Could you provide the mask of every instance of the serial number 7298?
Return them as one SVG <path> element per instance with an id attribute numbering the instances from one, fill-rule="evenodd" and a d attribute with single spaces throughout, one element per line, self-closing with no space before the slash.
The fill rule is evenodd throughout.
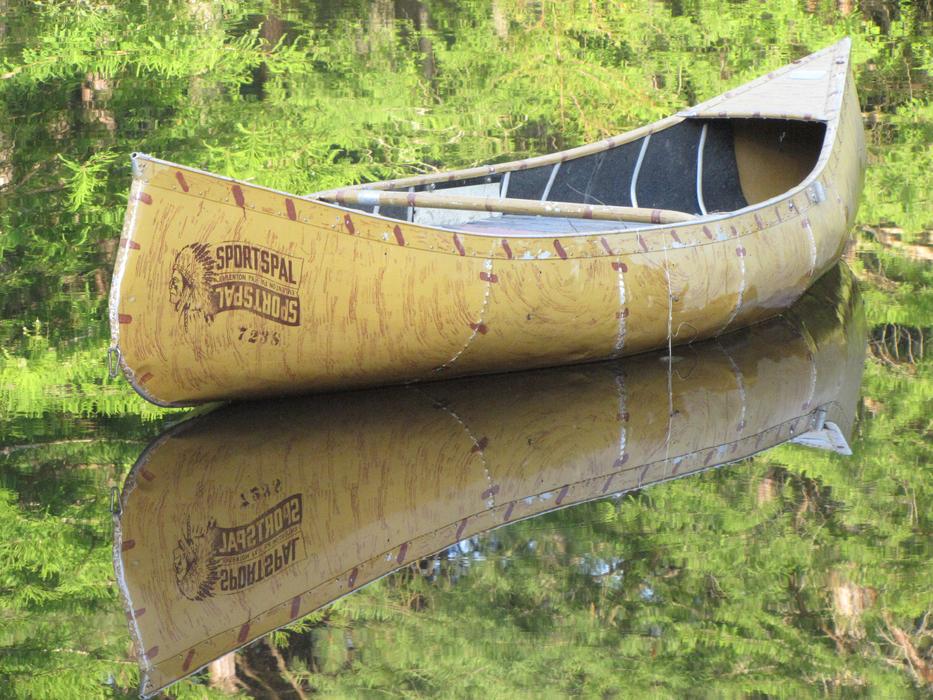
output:
<path id="1" fill-rule="evenodd" d="M 264 344 L 279 345 L 283 342 L 280 333 L 276 331 L 260 330 L 244 326 L 240 326 L 238 340 L 243 342 Z"/>

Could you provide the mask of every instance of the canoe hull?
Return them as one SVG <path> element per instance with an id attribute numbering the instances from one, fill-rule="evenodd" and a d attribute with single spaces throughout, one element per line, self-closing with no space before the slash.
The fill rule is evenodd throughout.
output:
<path id="1" fill-rule="evenodd" d="M 863 132 L 845 45 L 846 61 L 837 63 L 839 94 L 828 103 L 826 140 L 815 170 L 801 185 L 782 196 L 731 214 L 701 217 L 690 223 L 615 232 L 548 237 L 497 236 L 454 232 L 386 218 L 281 193 L 142 156 L 134 156 L 134 179 L 112 287 L 111 330 L 125 373 L 143 397 L 160 404 L 181 405 L 220 399 L 398 383 L 605 359 L 707 338 L 766 319 L 785 310 L 841 256 L 857 205 L 864 166 Z"/>

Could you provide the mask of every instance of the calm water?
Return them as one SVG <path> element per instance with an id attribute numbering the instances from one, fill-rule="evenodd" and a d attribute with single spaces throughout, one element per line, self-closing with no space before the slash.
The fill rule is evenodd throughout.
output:
<path id="1" fill-rule="evenodd" d="M 130 630 L 163 676 L 151 689 L 293 618 L 288 627 L 237 652 L 227 691 L 218 666 L 171 687 L 181 697 L 422 696 L 927 696 L 933 684 L 930 463 L 933 393 L 928 345 L 933 324 L 931 39 L 930 3 L 641 3 L 624 7 L 543 3 L 212 3 L 38 5 L 0 0 L 0 676 L 0 698 L 133 697 L 141 681 Z M 447 165 L 499 160 L 575 145 L 656 119 L 824 46 L 851 34 L 871 160 L 847 266 L 831 272 L 785 320 L 661 357 L 432 386 L 223 408 L 198 418 L 149 406 L 105 371 L 106 293 L 129 181 L 129 153 L 136 150 L 299 193 Z M 268 527 L 261 547 L 245 544 L 250 527 Z M 120 518 L 110 516 L 113 489 L 122 494 Z M 125 615 L 118 579 L 134 602 Z M 115 526 L 121 566 L 112 563 Z M 272 595 L 257 580 L 275 576 Z"/>

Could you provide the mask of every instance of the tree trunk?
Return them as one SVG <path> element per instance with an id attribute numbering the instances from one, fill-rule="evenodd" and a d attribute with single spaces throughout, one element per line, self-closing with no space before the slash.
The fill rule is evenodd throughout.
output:
<path id="1" fill-rule="evenodd" d="M 236 673 L 236 652 L 231 652 L 208 664 L 209 671 L 210 687 L 231 694 L 237 692 L 238 688 Z"/>
<path id="2" fill-rule="evenodd" d="M 188 81 L 188 97 L 199 124 L 205 125 L 210 117 L 208 108 L 211 102 L 221 97 L 221 87 L 214 81 L 203 75 L 197 74 L 191 76 Z M 223 32 L 220 22 L 221 14 L 219 9 L 212 0 L 189 0 L 189 10 L 199 27 L 199 32 L 205 36 Z"/>
<path id="3" fill-rule="evenodd" d="M 504 39 L 508 38 L 509 30 L 509 23 L 506 11 L 503 7 L 501 0 L 493 0 L 492 7 L 492 20 L 495 33 L 500 39 Z"/>
<path id="4" fill-rule="evenodd" d="M 427 6 L 422 2 L 417 3 L 418 8 L 417 25 L 417 29 L 421 35 L 419 39 L 419 49 L 422 55 L 421 69 L 424 79 L 433 86 L 436 73 L 436 63 L 432 40 L 426 34 L 429 28 L 429 15 Z"/>
<path id="5" fill-rule="evenodd" d="M 260 28 L 263 50 L 268 53 L 281 41 L 285 33 L 285 25 L 283 20 L 270 12 L 265 18 Z M 254 83 L 253 87 L 258 98 L 263 99 L 265 95 L 265 85 L 270 76 L 269 69 L 267 63 L 263 61 L 254 73 Z"/>
<path id="6" fill-rule="evenodd" d="M 0 130 L 0 191 L 13 182 L 13 143 L 11 138 L 4 132 Z"/>

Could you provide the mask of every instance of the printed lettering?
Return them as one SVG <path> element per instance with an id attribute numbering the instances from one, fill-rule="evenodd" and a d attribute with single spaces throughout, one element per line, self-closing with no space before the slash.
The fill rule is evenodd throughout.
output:
<path id="1" fill-rule="evenodd" d="M 180 591 L 191 600 L 200 600 L 213 596 L 216 590 L 226 595 L 256 584 L 280 572 L 302 558 L 304 554 L 301 526 L 303 510 L 301 494 L 295 494 L 280 501 L 250 521 L 233 527 L 219 527 L 211 520 L 205 528 L 192 528 L 189 522 L 184 536 L 173 554 L 176 578 Z M 274 487 L 278 490 L 279 484 L 277 479 Z"/>

